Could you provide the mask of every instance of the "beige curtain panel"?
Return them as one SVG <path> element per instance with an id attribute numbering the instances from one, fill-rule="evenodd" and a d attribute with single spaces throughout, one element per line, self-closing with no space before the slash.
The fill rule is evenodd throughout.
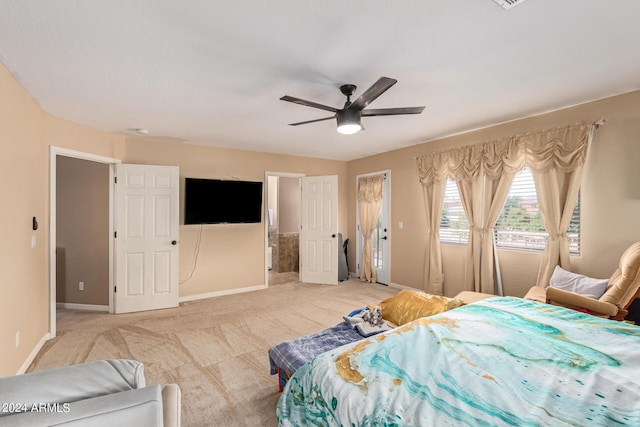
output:
<path id="1" fill-rule="evenodd" d="M 538 206 L 545 228 L 549 234 L 538 273 L 537 284 L 546 287 L 556 265 L 571 271 L 567 233 L 578 196 L 591 133 L 591 125 L 585 125 L 569 127 L 542 132 L 527 136 L 528 158 L 527 163 L 532 170 L 538 199 Z"/>
<path id="2" fill-rule="evenodd" d="M 418 158 L 418 173 L 422 184 L 426 218 L 426 245 L 424 265 L 423 288 L 426 292 L 437 295 L 444 295 L 441 249 L 439 237 L 440 222 L 448 171 L 448 156 L 444 153 L 435 153 L 431 155 Z"/>
<path id="3" fill-rule="evenodd" d="M 372 235 L 377 223 L 382 203 L 382 196 L 384 175 L 378 175 L 370 177 L 360 178 L 358 182 L 357 196 L 360 216 L 360 224 L 361 230 L 364 240 L 364 244 L 362 254 L 362 265 L 360 277 L 361 281 L 375 283 L 377 278 L 376 275 L 376 268 L 374 264 L 372 249 Z"/>
<path id="4" fill-rule="evenodd" d="M 439 231 L 446 184 L 446 180 L 433 182 L 431 185 L 423 185 L 423 192 L 426 216 L 426 247 L 424 267 L 424 278 L 423 289 L 428 293 L 436 295 L 444 295 L 444 287 L 442 263 L 441 249 L 439 237 Z"/>
<path id="5" fill-rule="evenodd" d="M 434 210 L 438 208 L 437 197 L 443 197 L 447 176 L 457 181 L 463 206 L 468 217 L 470 225 L 465 282 L 465 289 L 494 294 L 494 280 L 493 237 L 494 227 L 511 185 L 514 175 L 525 166 L 532 168 L 542 219 L 549 234 L 537 280 L 538 284 L 546 285 L 556 264 L 569 268 L 569 252 L 567 232 L 572 213 L 577 200 L 583 167 L 586 157 L 592 123 L 583 123 L 519 135 L 491 142 L 466 146 L 443 152 L 432 153 L 417 158 L 418 175 L 424 191 L 428 230 L 425 266 L 425 289 L 432 289 L 442 274 L 439 250 L 434 249 L 435 241 L 439 247 L 439 217 Z M 439 204 L 442 209 L 442 199 Z"/>
<path id="6" fill-rule="evenodd" d="M 496 179 L 492 179 L 480 175 L 471 180 L 463 180 L 457 181 L 462 203 L 470 224 L 470 230 L 467 251 L 464 289 L 478 292 L 495 294 L 494 269 L 495 264 L 493 242 L 494 228 L 510 189 L 514 174 L 504 172 L 502 176 Z"/>

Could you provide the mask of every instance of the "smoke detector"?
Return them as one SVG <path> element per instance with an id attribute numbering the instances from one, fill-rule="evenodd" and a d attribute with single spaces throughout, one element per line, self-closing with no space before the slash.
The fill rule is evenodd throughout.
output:
<path id="1" fill-rule="evenodd" d="M 509 9 L 515 6 L 524 2 L 526 0 L 494 0 L 495 2 L 503 8 L 508 10 Z"/>

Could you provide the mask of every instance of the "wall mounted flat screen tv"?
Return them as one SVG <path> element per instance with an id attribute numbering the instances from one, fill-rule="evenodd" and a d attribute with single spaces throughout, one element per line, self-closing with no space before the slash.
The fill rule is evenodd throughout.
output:
<path id="1" fill-rule="evenodd" d="M 185 178 L 185 210 L 184 221 L 185 225 L 194 224 L 220 224 L 243 223 L 260 223 L 262 214 L 262 182 L 189 178 Z"/>

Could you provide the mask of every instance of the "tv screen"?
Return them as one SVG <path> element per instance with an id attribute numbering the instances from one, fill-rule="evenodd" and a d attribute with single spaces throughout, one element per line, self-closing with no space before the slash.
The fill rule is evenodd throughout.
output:
<path id="1" fill-rule="evenodd" d="M 253 223 L 260 223 L 262 214 L 262 182 L 185 178 L 185 224 Z"/>

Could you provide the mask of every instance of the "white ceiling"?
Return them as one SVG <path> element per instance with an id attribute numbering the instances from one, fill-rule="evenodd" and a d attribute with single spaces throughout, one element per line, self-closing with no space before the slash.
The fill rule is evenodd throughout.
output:
<path id="1" fill-rule="evenodd" d="M 453 134 L 617 94 L 640 89 L 640 0 L 528 0 L 506 11 L 491 0 L 320 0 L 197 0 L 0 0 L 0 59 L 43 108 L 52 115 L 109 132 L 125 132 L 134 128 L 148 128 L 152 137 L 213 146 L 332 159 L 351 160 Z M 350 136 L 337 134 L 334 120 L 293 127 L 286 124 L 330 116 L 327 112 L 278 100 L 285 94 L 341 108 L 345 99 L 337 88 L 346 82 L 358 85 L 357 96 L 382 75 L 398 79 L 398 83 L 371 104 L 371 109 L 426 105 L 422 115 L 362 118 L 366 131 Z"/>

